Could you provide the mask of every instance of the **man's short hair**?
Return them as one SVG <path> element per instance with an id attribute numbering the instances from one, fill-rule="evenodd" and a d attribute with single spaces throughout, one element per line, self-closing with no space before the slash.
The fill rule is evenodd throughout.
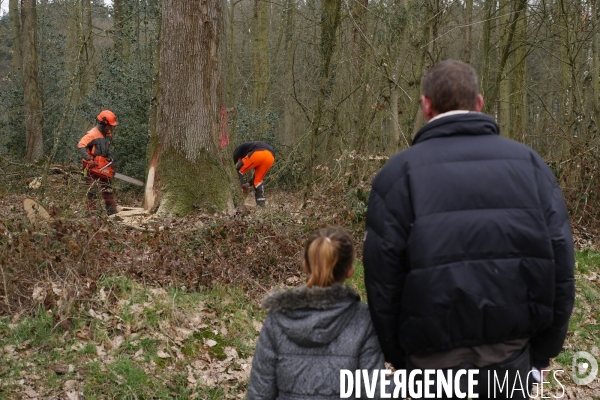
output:
<path id="1" fill-rule="evenodd" d="M 430 69 L 422 81 L 422 94 L 431 99 L 432 108 L 439 113 L 442 113 L 455 110 L 465 110 L 474 111 L 477 105 L 478 87 L 478 80 L 475 70 L 469 65 L 457 60 L 446 60 L 437 64 Z"/>

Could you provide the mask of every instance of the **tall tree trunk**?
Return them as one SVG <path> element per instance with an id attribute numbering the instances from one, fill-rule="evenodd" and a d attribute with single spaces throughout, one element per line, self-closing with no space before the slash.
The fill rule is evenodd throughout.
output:
<path id="1" fill-rule="evenodd" d="M 557 4 L 558 6 L 560 32 L 561 46 L 560 44 L 561 76 L 561 92 L 562 96 L 561 101 L 561 118 L 565 127 L 566 137 L 563 138 L 561 149 L 563 159 L 569 158 L 570 149 L 570 141 L 573 136 L 573 131 L 574 123 L 573 112 L 574 106 L 573 102 L 574 94 L 573 95 L 574 88 L 571 84 L 571 70 L 573 67 L 571 64 L 571 36 L 572 34 L 569 22 L 569 8 L 570 3 L 563 0 L 559 0 Z"/>
<path id="2" fill-rule="evenodd" d="M 235 37 L 234 33 L 235 11 L 235 6 L 242 0 L 231 0 L 229 8 L 229 22 L 228 26 L 229 30 L 229 38 L 228 42 L 229 50 L 228 75 L 228 83 L 227 104 L 235 107 L 235 98 L 234 93 L 235 79 L 234 75 L 235 59 Z"/>
<path id="3" fill-rule="evenodd" d="M 267 99 L 267 94 L 269 81 L 268 42 L 268 2 L 264 0 L 254 0 L 254 17 L 253 22 L 254 28 L 253 32 L 254 48 L 254 79 L 255 83 L 254 87 L 253 106 L 255 110 L 259 111 L 260 119 L 260 130 L 259 134 L 265 134 L 267 129 L 266 116 L 266 112 L 268 108 Z"/>
<path id="4" fill-rule="evenodd" d="M 413 118 L 414 123 L 412 127 L 413 137 L 426 121 L 418 100 L 421 92 L 420 88 L 422 79 L 428 70 L 429 65 L 426 61 L 426 58 L 430 60 L 434 53 L 434 47 L 435 43 L 433 34 L 435 21 L 437 20 L 431 7 L 426 7 L 422 10 L 424 23 L 420 27 L 419 41 L 413 42 L 413 49 L 414 55 L 417 59 L 415 69 L 414 83 L 415 91 L 414 89 L 415 100 L 411 104 L 410 114 Z"/>
<path id="5" fill-rule="evenodd" d="M 292 77 L 291 71 L 294 67 L 293 63 L 294 59 L 293 34 L 295 16 L 296 12 L 296 0 L 287 0 L 286 13 L 286 25 L 284 37 L 284 63 L 286 74 L 291 81 Z M 290 145 L 295 141 L 294 128 L 295 128 L 293 108 L 294 103 L 290 94 L 284 93 L 284 133 L 282 142 L 286 145 Z"/>
<path id="6" fill-rule="evenodd" d="M 498 121 L 500 128 L 500 134 L 507 137 L 513 137 L 513 127 L 511 119 L 511 81 L 512 75 L 503 73 L 510 68 L 510 62 L 511 60 L 510 53 L 507 53 L 508 59 L 502 59 L 504 52 L 499 53 L 499 63 L 502 69 L 499 82 L 498 114 Z M 513 42 L 513 35 L 510 34 L 511 16 L 511 0 L 500 0 L 499 12 L 500 16 L 500 26 L 504 27 L 504 34 L 501 39 L 501 49 L 511 49 Z M 508 63 L 508 69 L 506 66 Z"/>
<path id="7" fill-rule="evenodd" d="M 517 22 L 516 28 L 515 39 L 516 48 L 514 54 L 514 89 L 511 99 L 513 120 L 514 124 L 513 138 L 518 140 L 524 142 L 527 131 L 528 120 L 527 115 L 527 89 L 526 80 L 527 70 L 526 66 L 527 50 L 527 13 L 524 11 Z"/>
<path id="8" fill-rule="evenodd" d="M 368 104 L 370 96 L 369 89 L 369 65 L 365 62 L 366 56 L 366 38 L 368 26 L 367 21 L 368 0 L 355 0 L 352 12 L 354 22 L 352 33 L 352 56 L 354 68 L 360 80 L 358 83 L 361 87 L 358 92 L 358 102 L 357 107 L 354 113 L 354 132 L 355 140 L 353 148 L 360 154 L 364 154 L 366 147 L 366 142 L 369 132 L 369 116 L 372 111 Z M 331 154 L 331 148 L 326 153 Z M 354 167 L 359 167 L 357 162 Z M 333 143 L 332 137 L 329 141 Z"/>
<path id="9" fill-rule="evenodd" d="M 400 55 L 396 60 L 396 64 L 394 70 L 394 74 L 389 82 L 390 86 L 390 104 L 391 126 L 391 145 L 388 154 L 394 154 L 401 146 L 400 138 L 401 136 L 401 130 L 399 118 L 399 100 L 401 88 L 400 87 L 400 76 L 402 69 L 402 59 Z"/>
<path id="10" fill-rule="evenodd" d="M 132 25 L 130 7 L 130 1 L 126 0 L 113 0 L 114 18 L 114 47 L 116 51 L 124 60 L 128 61 L 131 53 L 132 29 L 131 30 Z"/>
<path id="11" fill-rule="evenodd" d="M 473 12 L 473 0 L 466 0 L 465 3 L 465 38 L 466 38 L 463 51 L 463 61 L 468 64 L 472 63 L 471 62 L 472 44 L 472 34 Z"/>
<path id="12" fill-rule="evenodd" d="M 80 95 L 83 99 L 88 93 L 89 88 L 93 82 L 92 82 L 95 77 L 95 67 L 96 63 L 95 56 L 95 49 L 93 44 L 92 29 L 92 11 L 91 0 L 82 0 L 82 5 L 81 9 L 83 25 L 82 35 L 82 39 L 84 47 L 83 62 L 83 69 L 78 65 L 82 72 L 81 80 Z"/>
<path id="13" fill-rule="evenodd" d="M 310 186 L 312 180 L 314 167 L 317 162 L 317 150 L 321 143 L 321 129 L 324 105 L 331 96 L 333 82 L 332 78 L 331 63 L 337 43 L 337 32 L 340 21 L 341 0 L 323 0 L 321 16 L 321 29 L 320 52 L 321 58 L 320 77 L 319 92 L 317 96 L 317 104 L 311 124 L 309 170 L 309 178 L 307 182 Z"/>
<path id="14" fill-rule="evenodd" d="M 158 157 L 160 154 L 159 141 L 160 139 L 158 135 L 157 126 L 158 102 L 160 90 L 160 63 L 161 41 L 162 15 L 160 8 L 160 0 L 155 0 L 150 3 L 150 7 L 154 10 L 153 14 L 158 15 L 156 20 L 155 43 L 154 52 L 152 57 L 153 77 L 153 84 L 152 97 L 150 101 L 148 137 L 151 139 L 148 141 L 147 158 L 148 171 L 147 175 L 144 199 L 144 209 L 151 210 L 158 206 L 157 191 L 154 187 L 157 180 L 156 173 L 158 166 Z"/>
<path id="15" fill-rule="evenodd" d="M 24 97 L 24 111 L 26 134 L 26 148 L 25 159 L 32 162 L 37 161 L 42 158 L 44 151 L 43 147 L 42 128 L 41 100 L 38 77 L 38 53 L 36 0 L 22 0 L 21 6 L 22 28 L 23 79 Z"/>
<path id="16" fill-rule="evenodd" d="M 594 33 L 592 39 L 592 75 L 591 73 L 592 81 L 592 106 L 594 115 L 594 119 L 597 129 L 600 129 L 600 60 L 598 35 L 600 34 L 600 28 L 598 10 L 598 4 L 599 0 L 592 0 L 592 18 L 593 24 L 592 28 Z"/>
<path id="17" fill-rule="evenodd" d="M 78 53 L 80 41 L 82 37 L 81 26 L 82 19 L 81 6 L 81 1 L 77 0 L 69 0 L 67 3 L 68 10 L 67 27 L 68 31 L 67 36 L 67 44 L 66 48 L 67 56 L 66 55 L 67 60 L 66 64 L 69 72 L 71 74 L 76 70 L 75 63 Z"/>
<path id="18" fill-rule="evenodd" d="M 488 96 L 488 100 L 485 106 L 486 112 L 491 113 L 495 106 L 500 88 L 500 84 L 503 79 L 504 72 L 510 56 L 514 35 L 516 28 L 516 23 L 520 15 L 524 10 L 527 4 L 527 0 L 516 0 L 516 7 L 509 23 L 504 28 L 505 32 L 502 34 L 507 38 L 501 42 L 503 44 L 500 50 L 499 65 L 495 78 L 490 84 L 491 89 L 489 90 L 490 96 Z M 507 10 L 502 12 L 509 12 Z"/>
<path id="19" fill-rule="evenodd" d="M 162 43 L 160 53 L 159 96 L 156 129 L 151 140 L 155 142 L 148 175 L 147 190 L 152 190 L 152 196 L 146 196 L 156 201 L 158 193 L 160 200 L 159 210 L 177 215 L 185 215 L 195 207 L 211 212 L 233 208 L 233 200 L 238 190 L 231 155 L 226 147 L 221 147 L 219 141 L 220 108 L 223 104 L 221 82 L 220 50 L 222 35 L 222 0 L 208 0 L 201 2 L 194 0 L 164 0 L 162 10 Z M 149 209 L 155 204 L 147 203 Z"/>
<path id="20" fill-rule="evenodd" d="M 488 93 L 491 88 L 491 77 L 490 68 L 492 53 L 491 38 L 495 25 L 495 21 L 492 17 L 495 13 L 495 8 L 496 0 L 484 0 L 484 9 L 485 15 L 483 29 L 483 67 L 480 84 L 481 88 L 481 92 L 486 102 L 495 102 L 495 99 L 487 98 Z"/>
<path id="21" fill-rule="evenodd" d="M 12 77 L 18 81 L 22 80 L 22 73 L 21 30 L 21 25 L 19 7 L 19 0 L 9 0 L 9 12 L 10 28 L 12 43 Z"/>

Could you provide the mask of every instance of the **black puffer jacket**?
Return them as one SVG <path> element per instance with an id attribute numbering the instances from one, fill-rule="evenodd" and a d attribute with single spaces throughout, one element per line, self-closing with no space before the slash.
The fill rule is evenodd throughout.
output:
<path id="1" fill-rule="evenodd" d="M 237 146 L 233 153 L 233 162 L 235 163 L 249 154 L 257 150 L 267 150 L 272 153 L 275 158 L 275 152 L 272 146 L 266 143 L 257 141 L 252 142 L 246 142 L 241 144 Z"/>
<path id="2" fill-rule="evenodd" d="M 417 133 L 412 147 L 392 157 L 374 180 L 368 206 L 364 252 L 365 278 L 371 315 L 386 358 L 398 368 L 403 367 L 406 355 L 434 353 L 455 348 L 498 343 L 517 338 L 530 338 L 533 365 L 544 366 L 561 351 L 574 301 L 574 250 L 569 220 L 562 194 L 551 171 L 540 157 L 529 147 L 499 136 L 497 123 L 488 115 L 477 113 L 444 116 L 429 123 Z"/>

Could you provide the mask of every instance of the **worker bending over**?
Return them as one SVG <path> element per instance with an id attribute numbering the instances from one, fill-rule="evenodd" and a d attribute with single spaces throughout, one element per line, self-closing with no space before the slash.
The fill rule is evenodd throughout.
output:
<path id="1" fill-rule="evenodd" d="M 265 207 L 266 201 L 263 180 L 264 177 L 273 164 L 275 159 L 275 154 L 274 150 L 270 145 L 263 142 L 255 141 L 243 143 L 237 146 L 233 154 L 233 158 L 244 194 L 252 183 L 255 190 L 255 197 L 257 206 Z M 253 169 L 255 170 L 253 179 L 248 183 L 244 183 L 243 174 Z"/>

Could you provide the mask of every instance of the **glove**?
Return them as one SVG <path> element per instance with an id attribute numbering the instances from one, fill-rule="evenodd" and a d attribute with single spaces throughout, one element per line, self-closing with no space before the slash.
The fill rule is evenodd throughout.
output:
<path id="1" fill-rule="evenodd" d="M 246 183 L 242 185 L 242 188 L 243 194 L 246 194 L 250 185 L 250 183 Z"/>
<path id="2" fill-rule="evenodd" d="M 97 165 L 93 159 L 89 159 L 91 160 L 87 160 L 87 169 L 91 169 L 93 168 Z"/>
<path id="3" fill-rule="evenodd" d="M 243 164 L 243 163 L 241 160 L 237 162 L 236 165 L 236 170 L 238 170 L 238 171 L 242 168 Z"/>

